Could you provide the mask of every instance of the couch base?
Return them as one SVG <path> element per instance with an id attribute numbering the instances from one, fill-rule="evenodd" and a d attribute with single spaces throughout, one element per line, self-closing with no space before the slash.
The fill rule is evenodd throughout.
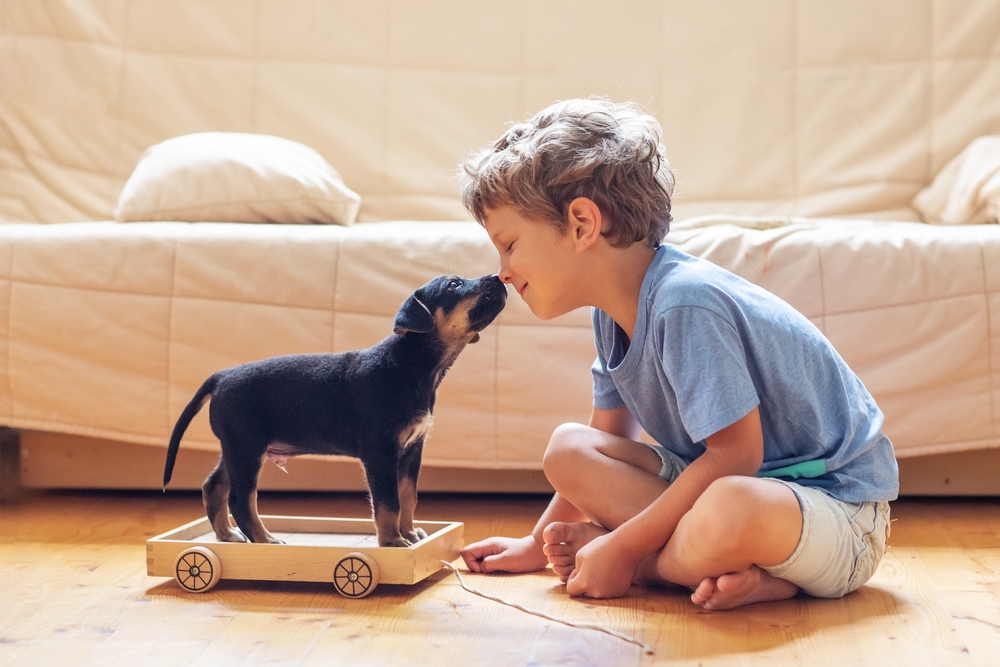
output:
<path id="1" fill-rule="evenodd" d="M 20 435 L 20 485 L 29 488 L 156 489 L 161 488 L 164 449 L 109 440 L 25 430 Z M 1000 448 L 899 459 L 901 496 L 1000 496 Z M 420 489 L 427 492 L 551 493 L 552 489 L 541 471 L 425 467 L 421 472 Z M 287 475 L 271 464 L 264 466 L 260 486 L 262 490 L 298 491 L 364 491 L 366 487 L 360 467 L 356 462 L 333 459 L 312 458 L 289 460 Z M 216 452 L 184 449 L 179 455 L 170 488 L 176 490 L 196 490 L 219 459 Z"/>
<path id="2" fill-rule="evenodd" d="M 22 431 L 20 435 L 20 486 L 28 488 L 157 489 L 161 489 L 166 448 L 140 445 L 111 440 L 35 431 Z M 356 461 L 321 457 L 290 458 L 286 474 L 269 462 L 264 466 L 259 486 L 260 490 L 301 491 L 367 491 L 367 486 L 360 466 Z M 493 470 L 423 466 L 420 477 L 420 490 L 430 492 L 551 493 L 552 489 L 541 471 L 509 470 Z M 169 489 L 175 490 L 199 489 L 205 478 L 218 462 L 219 454 L 211 451 L 183 449 L 178 455 Z"/>

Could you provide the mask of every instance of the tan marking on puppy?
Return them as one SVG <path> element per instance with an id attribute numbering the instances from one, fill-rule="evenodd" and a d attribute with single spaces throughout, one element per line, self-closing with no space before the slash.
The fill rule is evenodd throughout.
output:
<path id="1" fill-rule="evenodd" d="M 283 541 L 273 536 L 264 526 L 259 517 L 257 501 L 257 491 L 255 490 L 251 495 L 248 505 L 251 517 L 251 527 L 252 535 L 251 540 L 255 543 L 260 543 L 283 544 Z"/>
<path id="2" fill-rule="evenodd" d="M 230 489 L 228 473 L 221 459 L 217 467 L 218 477 L 215 476 L 215 472 L 207 478 L 202 487 L 204 505 L 217 539 L 221 542 L 244 542 L 245 538 L 236 529 L 229 515 L 228 506 L 228 498 Z"/>
<path id="3" fill-rule="evenodd" d="M 376 505 L 374 508 L 374 516 L 376 528 L 376 534 L 379 546 L 386 547 L 406 547 L 412 544 L 402 536 L 399 529 L 400 513 L 391 511 L 384 506 Z"/>
<path id="4" fill-rule="evenodd" d="M 434 313 L 435 325 L 438 333 L 450 348 L 467 344 L 472 336 L 468 314 L 478 301 L 478 297 L 474 296 L 461 301 L 447 316 L 440 307 Z"/>
<path id="5" fill-rule="evenodd" d="M 415 543 L 427 537 L 427 533 L 422 529 L 418 528 L 414 528 L 413 523 L 415 508 L 417 501 L 417 492 L 413 480 L 404 477 L 400 480 L 399 485 L 400 515 L 399 522 L 400 532 L 404 538 L 413 543 Z"/>
<path id="6" fill-rule="evenodd" d="M 417 495 L 415 486 L 410 479 L 404 477 L 400 480 L 399 485 L 400 517 L 399 521 L 400 531 L 404 536 L 408 533 L 412 532 L 413 527 L 412 525 L 414 512 L 416 504 Z"/>
<path id="7" fill-rule="evenodd" d="M 433 423 L 433 417 L 431 413 L 427 412 L 415 420 L 400 433 L 399 440 L 400 450 L 404 450 L 417 441 L 425 439 Z"/>

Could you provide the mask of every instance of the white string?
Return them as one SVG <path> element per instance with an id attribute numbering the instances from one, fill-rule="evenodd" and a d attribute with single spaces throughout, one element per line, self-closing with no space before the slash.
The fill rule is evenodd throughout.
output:
<path id="1" fill-rule="evenodd" d="M 579 623 L 552 616 L 523 606 L 483 592 L 466 584 L 459 569 L 445 560 L 439 560 L 444 566 L 455 573 L 462 588 L 469 592 L 482 597 L 514 608 L 532 615 L 579 629 L 587 629 L 602 632 L 617 638 L 641 647 L 646 654 L 654 654 L 653 648 L 648 644 L 600 624 L 592 623 Z"/>

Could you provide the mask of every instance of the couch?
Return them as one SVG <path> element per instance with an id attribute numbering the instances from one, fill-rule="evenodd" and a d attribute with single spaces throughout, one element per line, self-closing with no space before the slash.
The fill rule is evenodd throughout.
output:
<path id="1" fill-rule="evenodd" d="M 440 272 L 477 276 L 496 271 L 497 258 L 488 238 L 458 202 L 455 167 L 471 149 L 491 143 L 506 126 L 559 99 L 595 94 L 639 102 L 659 119 L 677 183 L 669 242 L 745 276 L 789 301 L 822 329 L 879 401 L 909 493 L 1000 493 L 1000 225 L 928 225 L 911 202 L 972 140 L 1000 133 L 1000 4 L 990 1 L 671 0 L 514 2 L 290 0 L 86 0 L 70 3 L 5 0 L 0 15 L 0 425 L 20 434 L 20 482 L 28 486 L 156 488 L 171 425 L 202 380 L 217 369 L 270 355 L 358 349 L 389 335 L 396 308 L 414 288 Z M 515 295 L 498 321 L 464 352 L 441 386 L 434 427 L 427 444 L 422 488 L 449 491 L 545 491 L 540 456 L 555 425 L 588 419 L 593 345 L 587 311 L 539 322 Z M 203 132 L 239 132 L 283 137 L 315 149 L 362 199 L 354 224 L 263 224 L 214 220 L 116 221 L 119 198 L 145 150 L 170 138 Z M 263 489 L 362 489 L 354 462 L 323 460 L 265 469 Z M 218 455 L 204 410 L 185 436 L 174 485 L 195 489 Z"/>

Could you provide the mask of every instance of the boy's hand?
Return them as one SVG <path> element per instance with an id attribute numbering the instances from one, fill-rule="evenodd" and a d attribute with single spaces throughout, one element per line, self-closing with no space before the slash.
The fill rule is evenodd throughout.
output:
<path id="1" fill-rule="evenodd" d="M 529 572 L 544 569 L 549 562 L 532 535 L 521 538 L 493 537 L 467 546 L 460 552 L 470 571 L 480 573 L 508 572 L 513 573 Z"/>
<path id="2" fill-rule="evenodd" d="M 596 538 L 579 549 L 576 556 L 576 568 L 570 575 L 566 583 L 567 594 L 574 597 L 613 598 L 625 596 L 633 582 L 639 562 L 633 554 L 617 545 L 613 532 Z"/>

